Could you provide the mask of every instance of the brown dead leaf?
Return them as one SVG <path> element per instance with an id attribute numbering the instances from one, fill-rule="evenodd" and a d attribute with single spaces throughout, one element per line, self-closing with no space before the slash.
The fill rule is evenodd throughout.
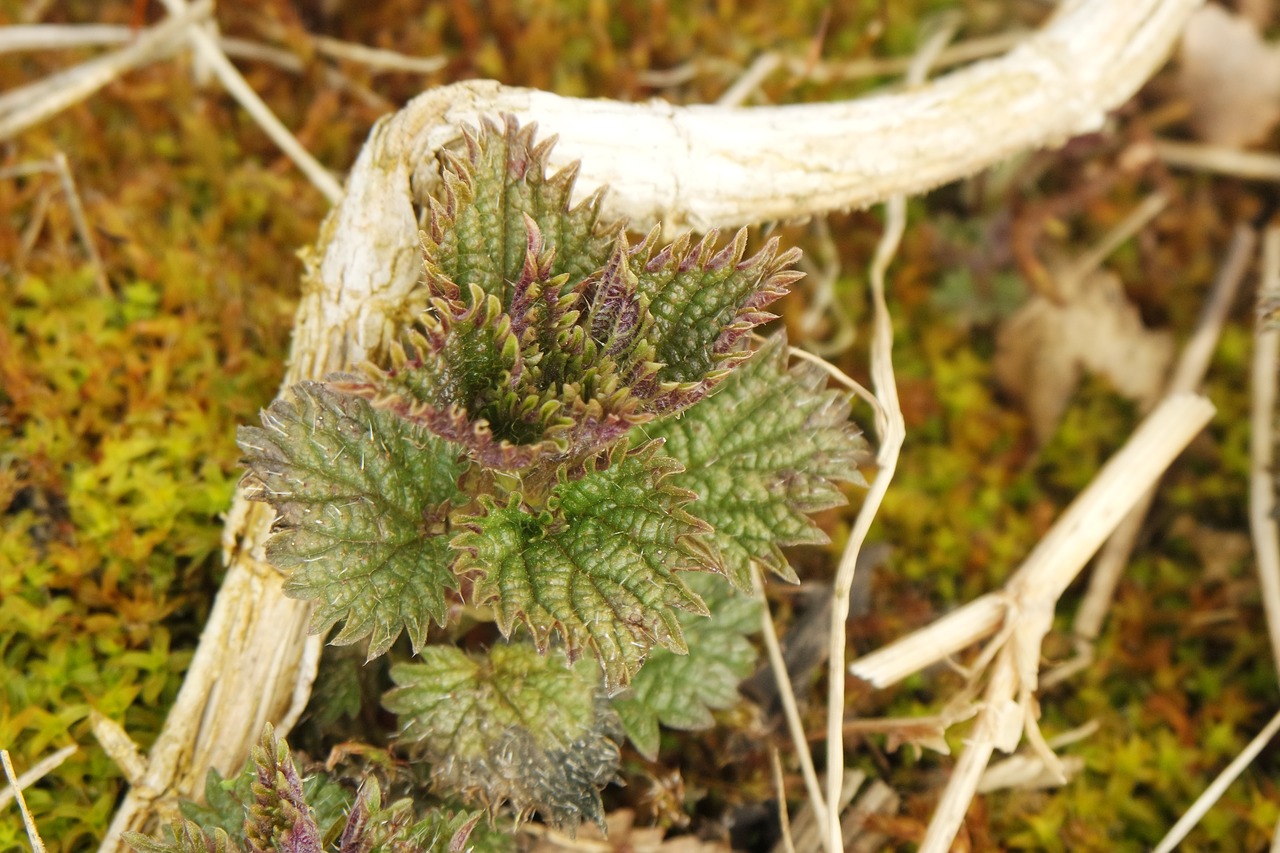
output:
<path id="1" fill-rule="evenodd" d="M 994 366 L 996 379 L 1004 390 L 1022 402 L 1028 414 L 1037 443 L 1042 445 L 1051 437 L 1084 371 L 1106 378 L 1120 394 L 1146 408 L 1160 397 L 1174 348 L 1171 334 L 1145 328 L 1135 307 L 1127 299 L 1118 277 L 1102 270 L 1086 278 L 1058 304 L 1040 295 L 1034 296 L 999 328 Z"/>
<path id="2" fill-rule="evenodd" d="M 1191 513 L 1181 513 L 1175 520 L 1169 531 L 1170 536 L 1186 538 L 1202 566 L 1202 577 L 1207 581 L 1228 582 L 1234 577 L 1234 570 L 1239 563 L 1249 557 L 1253 550 L 1252 540 L 1247 534 L 1239 530 L 1217 529 L 1201 523 Z"/>
<path id="3" fill-rule="evenodd" d="M 1254 22 L 1216 5 L 1206 5 L 1193 14 L 1185 29 L 1181 46 L 1180 85 L 1191 106 L 1193 126 L 1200 137 L 1208 143 L 1233 147 L 1244 147 L 1264 139 L 1280 119 L 1280 49 L 1263 41 Z"/>

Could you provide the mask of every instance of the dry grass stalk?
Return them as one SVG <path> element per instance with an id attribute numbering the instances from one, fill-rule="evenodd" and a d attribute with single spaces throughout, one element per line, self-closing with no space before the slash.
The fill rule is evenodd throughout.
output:
<path id="1" fill-rule="evenodd" d="M 905 425 L 898 398 L 892 363 L 892 322 L 885 298 L 885 275 L 905 229 L 906 212 L 905 197 L 897 196 L 887 201 L 885 230 L 873 259 L 870 276 L 874 313 L 871 366 L 874 393 L 885 418 L 884 431 L 880 433 L 876 462 L 878 470 L 856 518 L 838 567 L 833 585 L 829 654 L 827 721 L 827 802 L 840 802 L 844 771 L 844 740 L 843 735 L 845 680 L 846 630 L 857 557 L 892 480 L 905 434 Z M 827 814 L 828 850 L 843 850 L 843 842 L 839 810 L 829 810 Z"/>
<path id="2" fill-rule="evenodd" d="M 911 57 L 881 57 L 841 61 L 837 60 L 815 61 L 807 57 L 778 54 L 776 60 L 769 62 L 775 69 L 782 68 L 796 81 L 819 83 L 845 82 L 873 77 L 891 77 L 905 74 L 910 67 Z M 1018 45 L 1029 34 L 1021 29 L 959 42 L 942 50 L 932 64 L 935 69 L 950 68 L 1005 53 Z M 686 84 L 700 76 L 710 74 L 722 74 L 727 77 L 739 72 L 741 67 L 731 60 L 716 58 L 701 58 L 667 69 L 644 71 L 637 75 L 640 82 L 653 88 L 671 88 Z M 761 62 L 765 53 L 754 62 Z"/>
<path id="3" fill-rule="evenodd" d="M 0 140 L 12 138 L 25 129 L 85 99 L 130 70 L 150 63 L 171 51 L 183 40 L 186 31 L 209 15 L 213 6 L 212 0 L 201 0 L 144 32 L 122 49 L 90 60 L 0 96 Z"/>
<path id="4" fill-rule="evenodd" d="M 5 808 L 11 800 L 15 798 L 16 793 L 32 786 L 58 767 L 71 755 L 78 751 L 79 747 L 73 744 L 61 749 L 38 762 L 16 778 L 16 782 L 13 786 L 0 790 L 0 809 Z"/>
<path id="5" fill-rule="evenodd" d="M 1171 853 L 1221 796 L 1229 786 L 1247 767 L 1280 730 L 1280 712 L 1276 713 L 1263 729 L 1219 775 L 1183 815 L 1154 849 L 1153 853 Z"/>
<path id="6" fill-rule="evenodd" d="M 1280 156 L 1219 146 L 1163 140 L 1157 140 L 1155 144 L 1155 153 L 1167 165 L 1210 172 L 1248 179 L 1271 181 L 1280 181 Z"/>
<path id="7" fill-rule="evenodd" d="M 10 787 L 12 798 L 16 799 L 33 853 L 45 853 L 45 848 L 22 794 L 22 788 L 16 775 L 8 751 L 0 748 L 0 760 Z"/>
<path id="8" fill-rule="evenodd" d="M 439 180 L 434 152 L 459 139 L 458 124 L 507 111 L 560 137 L 555 166 L 580 158 L 579 193 L 609 183 L 606 215 L 627 215 L 639 230 L 660 222 L 703 230 L 865 205 L 965 176 L 1027 148 L 1045 146 L 1100 126 L 1107 110 L 1125 101 L 1163 60 L 1197 0 L 1084 0 L 1063 7 L 1048 26 L 1008 54 L 902 93 L 852 102 L 745 109 L 638 104 L 575 99 L 473 81 L 428 91 L 375 127 L 350 175 L 345 193 L 323 225 L 317 246 L 309 253 L 286 385 L 358 365 L 385 345 L 393 314 L 420 279 L 417 205 Z M 229 515 L 224 538 L 229 567 L 182 690 L 150 755 L 146 785 L 127 794 L 101 850 L 116 850 L 121 829 L 145 829 L 162 798 L 199 796 L 208 767 L 235 769 L 268 718 L 282 736 L 310 693 L 321 639 L 307 634 L 310 607 L 283 597 L 280 575 L 263 560 L 262 546 L 273 522 L 271 513 L 240 498 Z"/>
<path id="9" fill-rule="evenodd" d="M 1280 530 L 1275 519 L 1274 448 L 1276 437 L 1276 397 L 1277 370 L 1280 363 L 1280 332 L 1268 316 L 1260 319 L 1256 335 L 1252 373 L 1250 453 L 1251 457 L 1249 518 L 1274 664 L 1280 673 Z M 1263 244 L 1262 273 L 1258 291 L 1258 303 L 1260 314 L 1280 308 L 1280 227 L 1267 228 Z"/>
<path id="10" fill-rule="evenodd" d="M 105 268 L 97 248 L 66 156 L 60 150 L 49 160 L 23 164 L 0 170 L 0 179 L 43 173 L 52 173 L 57 176 L 65 196 L 74 228 L 94 271 L 95 281 L 101 294 L 106 295 L 110 293 L 110 287 Z M 19 267 L 33 246 L 44 220 L 44 211 L 40 210 L 40 215 L 32 217 L 32 230 L 24 234 Z"/>
<path id="11" fill-rule="evenodd" d="M 185 33 L 193 45 L 198 59 L 206 64 L 227 91 L 250 115 L 279 148 L 295 163 L 303 173 L 333 204 L 342 197 L 342 187 L 329 171 L 313 157 L 280 121 L 256 93 L 223 52 L 216 37 L 201 26 L 190 26 Z M 177 17 L 191 9 L 185 0 L 160 0 L 171 15 Z"/>
<path id="12" fill-rule="evenodd" d="M 1116 587 L 1129 558 L 1154 497 L 1153 489 L 1138 502 L 1107 541 L 1094 564 L 1086 593 L 1077 611 L 1073 626 L 1077 641 L 1077 656 L 1043 678 L 1044 687 L 1058 682 L 1084 667 L 1092 660 L 1092 643 L 1097 638 L 1114 597 Z M 1248 267 L 1257 243 L 1256 232 L 1247 225 L 1237 225 L 1232 242 L 1195 329 L 1184 347 L 1167 386 L 1166 395 L 1195 391 L 1202 383 L 1231 307 Z"/>
<path id="13" fill-rule="evenodd" d="M 818 816 L 822 825 L 826 825 L 827 815 L 827 806 L 808 745 L 798 705 L 764 589 L 759 567 L 753 565 L 752 570 L 753 593 L 760 605 L 762 637 L 771 668 L 778 685 L 778 694 L 793 743 L 798 744 L 796 752 L 809 799 L 809 809 Z M 779 799 L 785 809 L 786 794 L 785 788 L 779 787 Z M 821 846 L 831 853 L 827 838 L 823 836 Z"/>
<path id="14" fill-rule="evenodd" d="M 1036 752 L 1061 779 L 1061 766 L 1038 730 L 1036 696 L 1041 645 L 1050 627 L 1058 598 L 1129 509 L 1144 494 L 1211 417 L 1214 409 L 1207 399 L 1191 394 L 1170 395 L 1155 409 L 1037 545 L 1005 587 L 1003 629 L 985 653 L 995 649 L 983 702 L 970 741 L 958 762 L 920 850 L 945 851 L 951 844 L 994 749 L 1011 752 L 1024 734 Z M 876 653 L 852 664 L 851 672 L 870 681 L 884 674 L 886 655 Z M 936 663 L 946 655 L 934 655 Z"/>

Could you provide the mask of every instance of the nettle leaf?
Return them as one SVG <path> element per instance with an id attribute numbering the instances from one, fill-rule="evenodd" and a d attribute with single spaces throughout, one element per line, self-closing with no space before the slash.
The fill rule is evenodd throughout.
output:
<path id="1" fill-rule="evenodd" d="M 552 258 L 548 271 L 549 276 L 566 275 L 571 287 L 602 266 L 611 253 L 622 222 L 601 219 L 600 205 L 604 190 L 598 190 L 576 206 L 571 206 L 571 194 L 580 165 L 576 163 L 548 176 L 548 159 L 556 138 L 552 137 L 535 144 L 536 124 L 520 127 L 513 117 L 506 116 L 501 129 L 490 119 L 483 119 L 478 133 L 464 127 L 465 157 L 442 152 L 443 198 L 429 198 L 428 226 L 423 236 L 428 288 L 435 295 L 457 298 L 451 288 L 474 284 L 506 305 L 511 303 L 510 283 L 519 279 L 528 255 L 529 218 Z"/>
<path id="2" fill-rule="evenodd" d="M 401 717 L 401 741 L 413 744 L 431 763 L 435 781 L 494 806 L 509 801 L 521 814 L 538 810 L 549 823 L 573 827 L 585 819 L 603 826 L 604 810 L 598 790 L 615 776 L 619 761 L 617 719 L 599 689 L 599 681 L 591 666 L 571 666 L 562 653 L 544 654 L 526 644 L 493 646 L 485 656 L 470 655 L 455 647 L 431 646 L 423 650 L 420 663 L 396 664 L 390 672 L 397 687 L 386 694 L 384 706 Z"/>
<path id="3" fill-rule="evenodd" d="M 549 142 L 533 145 L 531 128 L 519 129 L 509 117 L 503 130 L 486 121 L 478 134 L 467 134 L 467 157 L 445 157 L 442 198 L 430 202 L 430 222 L 423 239 L 425 285 L 414 300 L 425 307 L 421 327 L 393 351 L 391 369 L 367 368 L 367 378 L 343 377 L 338 385 L 464 446 L 472 457 L 488 468 L 515 470 L 584 460 L 616 442 L 634 426 L 683 409 L 707 394 L 742 355 L 740 344 L 751 328 L 773 317 L 763 310 L 801 275 L 790 269 L 800 252 L 778 253 L 776 240 L 745 261 L 746 231 L 718 252 L 714 233 L 692 246 L 688 236 L 657 250 L 658 229 L 632 249 L 620 225 L 600 220 L 598 193 L 575 208 L 568 207 L 574 169 L 546 176 Z"/>
<path id="4" fill-rule="evenodd" d="M 802 361 L 788 369 L 786 338 L 777 334 L 728 377 L 721 389 L 677 418 L 667 418 L 636 432 L 652 439 L 665 438 L 664 450 L 685 468 L 673 478 L 678 485 L 697 493 L 696 514 L 714 529 L 711 538 L 719 552 L 726 573 L 737 589 L 750 589 L 750 562 L 754 560 L 787 580 L 797 580 L 779 546 L 826 543 L 828 539 L 806 514 L 845 503 L 836 481 L 866 484 L 857 468 L 867 444 L 849 418 L 849 399 L 844 393 L 826 390 L 827 376 L 819 367 Z"/>
<path id="5" fill-rule="evenodd" d="M 663 365 L 656 378 L 661 384 L 660 410 L 676 412 L 700 400 L 726 376 L 727 370 L 750 354 L 740 347 L 751 329 L 776 317 L 762 309 L 787 293 L 790 286 L 804 274 L 791 268 L 802 255 L 795 247 L 779 254 L 777 238 L 770 239 L 759 253 L 744 260 L 747 230 L 740 229 L 731 242 L 717 253 L 714 248 L 719 234 L 713 230 L 694 246 L 688 234 L 649 257 L 657 233 L 656 229 L 630 256 L 631 267 L 639 281 L 639 293 L 648 303 L 654 322 L 655 358 Z"/>
<path id="6" fill-rule="evenodd" d="M 710 611 L 711 619 L 679 615 L 689 649 L 688 655 L 677 655 L 665 649 L 657 649 L 634 678 L 629 691 L 612 699 L 625 731 L 639 752 L 650 760 L 657 760 L 659 745 L 659 723 L 675 729 L 698 730 L 713 725 L 711 711 L 733 707 L 739 699 L 738 684 L 754 670 L 758 654 L 747 637 L 760 629 L 759 603 L 744 594 L 735 593 L 725 578 L 708 574 L 690 575 L 689 586 L 700 595 Z"/>
<path id="7" fill-rule="evenodd" d="M 452 541 L 460 553 L 458 571 L 476 571 L 474 594 L 477 604 L 492 603 L 500 630 L 509 635 L 517 621 L 527 624 L 539 649 L 546 650 L 553 630 L 563 636 L 571 660 L 587 647 L 595 652 L 610 688 L 629 682 L 655 644 L 683 653 L 687 650 L 677 610 L 706 615 L 702 602 L 674 573 L 711 567 L 697 537 L 709 528 L 683 508 L 694 495 L 672 484 L 680 465 L 658 453 L 659 445 L 652 442 L 629 452 L 624 441 L 605 459 L 595 461 L 579 479 L 570 481 L 563 469 L 542 510 L 529 511 L 514 493 L 505 505 L 482 497 L 486 515 L 461 521 L 467 530 Z"/>
<path id="8" fill-rule="evenodd" d="M 447 511 L 461 497 L 456 484 L 466 466 L 457 450 L 418 426 L 351 396 L 317 383 L 301 383 L 262 413 L 264 428 L 242 427 L 238 437 L 249 471 L 244 479 L 252 497 L 273 504 L 280 518 L 266 551 L 273 565 L 290 572 L 284 590 L 292 597 L 319 600 L 311 629 L 323 632 L 342 619 L 346 624 L 332 642 L 345 645 L 369 636 L 369 658 L 384 653 L 405 628 L 416 650 L 423 645 L 431 619 L 443 625 L 447 614 L 446 592 L 457 587 L 447 535 Z"/>

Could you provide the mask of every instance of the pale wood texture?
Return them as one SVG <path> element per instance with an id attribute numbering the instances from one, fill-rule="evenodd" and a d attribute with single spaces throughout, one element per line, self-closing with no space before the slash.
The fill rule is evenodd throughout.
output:
<path id="1" fill-rule="evenodd" d="M 640 104 L 574 99 L 486 82 L 461 83 L 428 92 L 376 125 L 308 259 L 287 384 L 351 366 L 381 351 L 393 330 L 392 318 L 419 279 L 418 203 L 438 182 L 437 150 L 459 140 L 459 123 L 507 112 L 560 136 L 553 162 L 582 161 L 578 192 L 608 184 L 607 213 L 628 216 L 639 229 L 655 223 L 701 230 L 806 216 L 870 204 L 900 193 L 916 193 L 973 173 L 1022 150 L 1056 144 L 1102 126 L 1107 111 L 1126 101 L 1166 58 L 1186 18 L 1200 0 L 1067 0 L 1049 24 L 1005 56 L 975 65 L 910 90 L 850 102 L 765 108 L 677 107 L 658 100 Z M 236 768 L 269 719 L 285 734 L 308 697 L 318 657 L 318 638 L 306 636 L 310 607 L 282 596 L 280 577 L 261 557 L 272 519 L 269 511 L 238 498 L 227 525 L 228 572 L 184 686 L 150 758 L 142 783 L 131 788 L 101 849 L 117 851 L 122 830 L 147 828 L 176 796 L 199 797 L 208 767 L 228 772 Z"/>

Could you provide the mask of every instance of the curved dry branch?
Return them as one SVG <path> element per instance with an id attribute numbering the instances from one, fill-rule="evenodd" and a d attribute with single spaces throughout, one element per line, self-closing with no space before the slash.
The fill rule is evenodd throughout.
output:
<path id="1" fill-rule="evenodd" d="M 581 159 L 580 193 L 608 183 L 607 214 L 628 216 L 639 229 L 657 222 L 700 230 L 795 217 L 870 204 L 898 193 L 916 193 L 975 172 L 1019 151 L 1053 144 L 1100 127 L 1108 110 L 1126 101 L 1163 61 L 1197 0 L 1067 0 L 1049 24 L 1004 57 L 980 63 L 909 91 L 840 103 L 761 108 L 677 107 L 660 101 L 638 104 L 574 99 L 486 82 L 463 83 L 430 91 L 376 125 L 349 178 L 346 193 L 325 222 L 308 264 L 286 384 L 356 365 L 385 347 L 400 305 L 420 277 L 417 204 L 438 180 L 436 152 L 459 139 L 458 124 L 506 111 L 561 137 L 554 154 L 559 164 Z M 305 636 L 310 606 L 283 597 L 279 576 L 263 561 L 261 547 L 272 522 L 269 512 L 238 499 L 227 525 L 229 571 L 174 709 L 152 751 L 146 772 L 123 802 L 101 850 L 117 851 L 122 830 L 143 828 L 175 796 L 198 797 L 209 766 L 228 773 L 247 753 L 265 720 L 275 721 L 283 735 L 307 701 L 318 655 L 318 638 Z"/>

